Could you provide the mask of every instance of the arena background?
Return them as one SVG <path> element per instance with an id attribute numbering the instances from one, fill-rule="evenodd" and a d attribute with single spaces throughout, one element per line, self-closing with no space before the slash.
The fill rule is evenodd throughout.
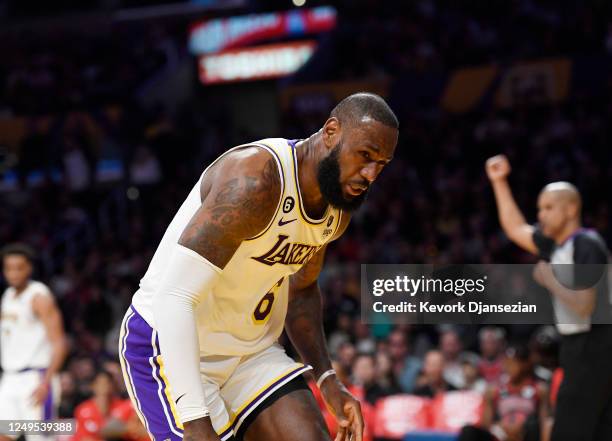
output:
<path id="1" fill-rule="evenodd" d="M 400 137 L 395 159 L 377 182 L 366 205 L 356 214 L 346 234 L 328 249 L 321 285 L 325 299 L 325 325 L 331 352 L 344 376 L 369 404 L 369 438 L 398 437 L 412 429 L 457 429 L 448 422 L 420 423 L 407 401 L 396 406 L 394 415 L 376 416 L 384 397 L 411 392 L 428 381 L 421 364 L 428 350 L 439 348 L 445 357 L 445 378 L 460 389 L 484 390 L 482 354 L 487 356 L 502 376 L 499 358 L 507 341 L 528 344 L 542 380 L 550 381 L 557 362 L 555 328 L 504 325 L 480 341 L 477 327 L 362 325 L 359 320 L 359 263 L 522 263 L 535 261 L 509 242 L 500 229 L 483 162 L 492 154 L 505 153 L 513 165 L 511 181 L 518 202 L 531 222 L 535 220 L 535 199 L 540 188 L 549 181 L 568 180 L 576 184 L 584 197 L 584 223 L 611 241 L 608 188 L 612 180 L 612 76 L 612 23 L 610 2 L 557 0 L 469 1 L 418 0 L 407 2 L 352 0 L 331 3 L 308 0 L 301 8 L 287 1 L 213 0 L 176 1 L 102 0 L 47 2 L 4 0 L 0 8 L 0 245 L 22 240 L 38 251 L 36 278 L 50 285 L 62 310 L 71 350 L 62 374 L 61 417 L 73 417 L 77 405 L 91 395 L 91 382 L 98 368 L 116 373 L 117 394 L 126 396 L 116 357 L 119 322 L 169 221 L 204 167 L 230 146 L 265 137 L 304 138 L 318 129 L 336 102 L 353 91 L 372 91 L 384 95 L 400 119 Z M 263 13 L 278 13 L 273 19 L 287 21 L 287 27 L 267 30 L 265 19 L 239 22 L 230 36 L 203 21 Z M 394 433 L 385 418 L 400 420 Z"/>

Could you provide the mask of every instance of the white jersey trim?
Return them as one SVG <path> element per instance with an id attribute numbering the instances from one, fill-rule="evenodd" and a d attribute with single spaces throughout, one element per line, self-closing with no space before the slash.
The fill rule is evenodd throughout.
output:
<path id="1" fill-rule="evenodd" d="M 323 223 L 327 218 L 332 208 L 330 204 L 328 204 L 324 213 L 320 219 L 313 219 L 307 214 L 303 204 L 299 180 L 298 171 L 297 154 L 295 146 L 290 145 L 293 162 L 292 170 L 298 198 L 299 212 L 302 218 L 306 223 L 310 224 L 319 225 Z"/>

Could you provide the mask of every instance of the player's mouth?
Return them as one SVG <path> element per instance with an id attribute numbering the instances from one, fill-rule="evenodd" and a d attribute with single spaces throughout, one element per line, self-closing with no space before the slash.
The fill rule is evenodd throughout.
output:
<path id="1" fill-rule="evenodd" d="M 353 196 L 358 196 L 362 194 L 367 188 L 362 186 L 351 184 L 347 184 L 347 193 Z"/>

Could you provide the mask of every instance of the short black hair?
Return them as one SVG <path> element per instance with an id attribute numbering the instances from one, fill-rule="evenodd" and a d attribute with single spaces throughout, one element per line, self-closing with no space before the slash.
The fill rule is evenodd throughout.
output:
<path id="1" fill-rule="evenodd" d="M 6 256 L 13 255 L 17 255 L 22 256 L 27 259 L 29 263 L 33 264 L 36 256 L 33 248 L 23 243 L 13 243 L 7 245 L 0 250 L 0 255 L 3 260 Z"/>
<path id="2" fill-rule="evenodd" d="M 331 112 L 329 117 L 335 117 L 342 123 L 346 122 L 353 123 L 357 122 L 365 117 L 369 117 L 389 127 L 399 129 L 399 122 L 395 114 L 383 98 L 376 94 L 364 92 L 360 92 L 351 95 L 345 98 L 337 104 Z"/>
<path id="3" fill-rule="evenodd" d="M 104 368 L 98 368 L 95 373 L 93 379 L 94 380 L 99 376 L 106 376 L 114 385 L 114 375 L 108 370 Z"/>
<path id="4" fill-rule="evenodd" d="M 530 360 L 530 354 L 526 344 L 516 342 L 509 345 L 505 352 L 506 357 L 516 359 L 519 361 L 526 362 Z"/>

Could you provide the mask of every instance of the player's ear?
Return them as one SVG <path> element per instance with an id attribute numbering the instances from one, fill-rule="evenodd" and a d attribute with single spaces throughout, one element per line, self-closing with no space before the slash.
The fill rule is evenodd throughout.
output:
<path id="1" fill-rule="evenodd" d="M 334 148 L 339 142 L 341 129 L 339 120 L 335 117 L 330 117 L 325 123 L 322 129 L 322 134 L 323 140 L 328 150 Z"/>
<path id="2" fill-rule="evenodd" d="M 570 217 L 570 218 L 575 219 L 579 217 L 579 209 L 577 204 L 573 203 L 568 203 L 566 208 Z"/>

